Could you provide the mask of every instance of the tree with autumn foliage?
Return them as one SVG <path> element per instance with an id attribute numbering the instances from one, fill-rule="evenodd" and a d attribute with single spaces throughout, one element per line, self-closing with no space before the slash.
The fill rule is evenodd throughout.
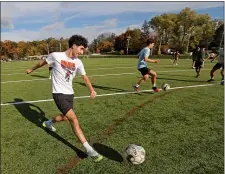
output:
<path id="1" fill-rule="evenodd" d="M 172 48 L 177 49 L 181 52 L 188 52 L 198 44 L 202 44 L 206 46 L 210 43 L 214 43 L 218 44 L 220 38 L 221 38 L 223 30 L 224 22 L 223 20 L 212 20 L 208 14 L 199 14 L 195 11 L 188 8 L 184 8 L 178 13 L 166 13 L 155 16 L 149 21 L 145 20 L 141 28 L 142 29 L 137 28 L 133 29 L 128 28 L 127 30 L 119 35 L 109 32 L 102 33 L 95 38 L 93 40 L 88 47 L 88 51 L 94 53 L 105 53 L 115 51 L 122 54 L 135 54 L 141 50 L 145 45 L 146 39 L 154 37 L 156 42 L 153 53 L 158 54 L 165 53 L 168 48 Z M 68 38 L 62 38 L 58 39 L 51 37 L 44 40 L 23 42 L 25 41 L 14 42 L 9 40 L 1 41 L 0 55 L 1 59 L 9 58 L 14 59 L 37 55 L 45 55 L 52 52 L 66 50 L 68 47 Z"/>

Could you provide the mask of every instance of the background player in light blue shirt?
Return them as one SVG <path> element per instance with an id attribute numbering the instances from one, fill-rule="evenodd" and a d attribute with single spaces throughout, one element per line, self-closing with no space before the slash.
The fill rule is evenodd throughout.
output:
<path id="1" fill-rule="evenodd" d="M 140 84 L 145 81 L 149 78 L 149 74 L 151 77 L 151 81 L 153 86 L 152 89 L 156 92 L 160 91 L 159 90 L 156 86 L 156 79 L 157 75 L 155 71 L 152 70 L 147 67 L 147 62 L 152 63 L 158 63 L 159 61 L 160 60 L 156 60 L 150 59 L 148 58 L 150 54 L 150 49 L 154 47 L 155 41 L 152 39 L 148 39 L 147 42 L 147 46 L 140 51 L 137 56 L 139 56 L 136 58 L 140 59 L 138 61 L 137 69 L 141 72 L 142 76 L 143 76 L 141 80 L 139 80 L 137 84 L 133 86 L 136 91 L 139 91 Z"/>

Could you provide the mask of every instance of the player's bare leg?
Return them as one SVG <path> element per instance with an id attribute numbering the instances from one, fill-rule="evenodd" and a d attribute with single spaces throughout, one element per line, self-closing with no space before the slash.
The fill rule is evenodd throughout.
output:
<path id="1" fill-rule="evenodd" d="M 215 81 L 214 78 L 215 72 L 219 69 L 215 67 L 214 66 L 210 72 L 210 78 L 207 82 Z"/>
<path id="2" fill-rule="evenodd" d="M 156 86 L 156 82 L 157 74 L 155 71 L 151 70 L 150 70 L 148 74 L 151 76 L 151 81 L 153 86 L 152 89 L 156 92 L 160 91 L 159 90 Z"/>
<path id="3" fill-rule="evenodd" d="M 141 89 L 139 89 L 140 85 L 141 84 L 145 81 L 148 80 L 149 77 L 147 73 L 146 75 L 145 75 L 138 81 L 136 85 L 133 86 L 133 87 L 137 92 Z"/>

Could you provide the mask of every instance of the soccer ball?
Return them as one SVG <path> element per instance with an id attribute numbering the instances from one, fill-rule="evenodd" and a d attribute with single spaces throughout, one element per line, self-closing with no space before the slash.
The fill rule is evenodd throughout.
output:
<path id="1" fill-rule="evenodd" d="M 161 88 L 163 88 L 161 89 L 165 91 L 169 89 L 170 89 L 170 85 L 165 83 L 163 84 L 162 84 Z"/>
<path id="2" fill-rule="evenodd" d="M 135 165 L 143 163 L 145 160 L 145 151 L 143 147 L 133 144 L 130 144 L 126 147 L 125 152 L 125 153 L 127 160 L 133 164 L 137 164 Z"/>

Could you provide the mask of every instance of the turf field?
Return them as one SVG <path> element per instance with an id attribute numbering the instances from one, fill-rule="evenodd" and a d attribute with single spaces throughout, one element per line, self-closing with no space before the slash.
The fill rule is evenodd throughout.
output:
<path id="1" fill-rule="evenodd" d="M 209 72 L 215 63 L 206 62 L 199 78 L 195 78 L 196 72 L 191 68 L 192 60 L 181 60 L 178 66 L 172 65 L 169 59 L 162 59 L 160 64 L 150 64 L 152 69 L 158 73 L 157 84 L 159 88 L 164 83 L 170 84 L 171 90 L 154 93 L 150 91 L 151 87 L 150 80 L 141 86 L 141 90 L 147 90 L 147 92 L 134 93 L 132 86 L 141 78 L 140 73 L 136 70 L 137 59 L 121 58 L 114 58 L 109 59 L 97 58 L 83 60 L 86 71 L 98 94 L 94 101 L 87 97 L 89 92 L 79 76 L 75 78 L 73 83 L 76 97 L 74 104 L 74 108 L 86 136 L 91 143 L 105 158 L 99 163 L 95 163 L 89 158 L 85 158 L 84 149 L 74 136 L 68 122 L 55 123 L 56 133 L 49 132 L 40 126 L 42 121 L 50 118 L 59 113 L 57 108 L 52 100 L 51 89 L 51 82 L 48 78 L 48 66 L 44 67 L 29 75 L 24 73 L 26 69 L 32 67 L 36 61 L 1 63 L 1 174 L 51 174 L 55 173 L 88 174 L 164 174 L 222 174 L 224 169 L 224 87 L 219 84 L 221 78 L 220 73 L 216 72 L 215 82 L 210 84 L 206 82 L 209 78 Z M 125 159 L 124 152 L 125 147 L 131 143 L 137 144 L 144 147 L 146 151 L 146 161 L 140 165 L 132 165 Z M 23 102 L 15 105 L 14 102 Z"/>

